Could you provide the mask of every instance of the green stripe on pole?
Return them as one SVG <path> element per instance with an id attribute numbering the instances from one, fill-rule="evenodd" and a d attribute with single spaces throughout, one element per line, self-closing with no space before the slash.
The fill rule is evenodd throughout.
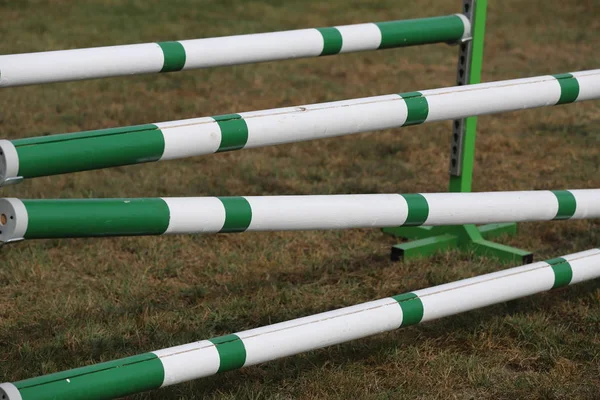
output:
<path id="1" fill-rule="evenodd" d="M 561 94 L 559 99 L 556 105 L 570 103 L 574 102 L 577 98 L 579 94 L 580 89 L 579 84 L 576 78 L 572 75 L 567 73 L 568 74 L 559 74 L 553 75 L 558 81 L 560 85 L 561 90 Z"/>
<path id="2" fill-rule="evenodd" d="M 162 50 L 164 57 L 164 61 L 163 66 L 160 72 L 169 72 L 178 71 L 182 70 L 185 64 L 186 60 L 186 55 L 185 50 L 182 44 L 176 41 L 169 41 L 167 42 L 159 42 L 157 43 Z"/>
<path id="3" fill-rule="evenodd" d="M 406 122 L 402 126 L 416 125 L 423 123 L 426 119 L 428 115 L 429 110 L 428 103 L 425 97 L 419 92 L 409 92 L 405 93 L 401 93 L 399 94 L 404 100 L 406 104 L 408 111 Z"/>
<path id="4" fill-rule="evenodd" d="M 237 150 L 241 149 L 246 145 L 248 138 L 248 128 L 246 123 L 239 114 L 226 114 L 212 117 L 219 125 L 221 132 L 221 142 L 217 151 L 218 152 Z"/>
<path id="5" fill-rule="evenodd" d="M 418 296 L 413 293 L 408 293 L 391 297 L 397 301 L 400 306 L 402 310 L 403 315 L 402 320 L 401 327 L 417 324 L 422 320 L 424 312 L 423 304 L 421 300 Z"/>
<path id="6" fill-rule="evenodd" d="M 440 42 L 454 42 L 460 40 L 464 33 L 464 24 L 461 18 L 455 15 L 411 20 L 393 21 L 375 23 L 381 31 L 382 40 L 379 49 L 393 48 Z"/>
<path id="7" fill-rule="evenodd" d="M 323 38 L 324 44 L 323 49 L 320 56 L 338 54 L 342 48 L 343 40 L 342 36 L 338 29 L 334 27 L 329 27 L 325 28 L 316 28 L 321 34 Z"/>
<path id="8" fill-rule="evenodd" d="M 164 380 L 164 370 L 161 362 L 153 352 L 89 366 L 16 382 L 15 385 L 19 390 L 23 400 L 86 399 L 108 399 L 120 397 L 148 390 L 160 388 Z"/>
<path id="9" fill-rule="evenodd" d="M 95 137 L 102 137 L 127 133 L 145 131 L 158 130 L 157 126 L 153 124 L 145 124 L 140 125 L 94 130 L 71 133 L 57 134 L 45 136 L 26 138 L 11 140 L 12 144 L 16 147 L 31 145 L 44 144 L 56 142 L 62 142 L 70 140 Z"/>
<path id="10" fill-rule="evenodd" d="M 226 213 L 225 222 L 220 232 L 224 233 L 243 232 L 249 227 L 252 219 L 252 212 L 251 207 L 247 200 L 243 197 L 218 197 L 223 204 Z"/>
<path id="11" fill-rule="evenodd" d="M 119 134 L 94 135 L 89 132 L 83 132 L 84 138 L 80 140 L 61 140 L 44 142 L 40 145 L 29 146 L 36 143 L 20 143 L 16 148 L 19 158 L 19 175 L 28 178 L 119 166 L 155 161 L 159 160 L 164 151 L 165 144 L 162 132 L 153 125 L 154 129 L 149 130 L 129 131 Z"/>
<path id="12" fill-rule="evenodd" d="M 576 210 L 577 205 L 576 200 L 573 194 L 566 190 L 556 190 L 552 191 L 556 197 L 559 205 L 557 215 L 552 219 L 557 220 L 563 220 L 570 219 L 574 214 Z"/>
<path id="13" fill-rule="evenodd" d="M 152 199 L 96 199 L 74 200 L 23 200 L 28 214 L 28 224 L 25 238 L 48 238 L 139 235 L 158 235 L 164 233 L 168 227 L 170 216 L 170 212 L 166 203 L 160 198 Z"/>
<path id="14" fill-rule="evenodd" d="M 236 334 L 232 334 L 210 339 L 209 340 L 215 345 L 220 357 L 220 363 L 218 372 L 223 372 L 241 368 L 244 364 L 246 360 L 246 352 L 245 347 L 241 339 Z"/>
<path id="15" fill-rule="evenodd" d="M 551 265 L 554 273 L 555 279 L 552 289 L 557 288 L 569 285 L 571 281 L 573 274 L 572 268 L 566 259 L 562 258 L 553 258 L 555 259 L 546 260 L 545 262 Z"/>
<path id="16" fill-rule="evenodd" d="M 429 212 L 429 207 L 427 201 L 423 195 L 419 194 L 400 194 L 406 200 L 408 207 L 408 213 L 407 218 L 403 226 L 418 226 L 423 224 L 427 220 Z"/>

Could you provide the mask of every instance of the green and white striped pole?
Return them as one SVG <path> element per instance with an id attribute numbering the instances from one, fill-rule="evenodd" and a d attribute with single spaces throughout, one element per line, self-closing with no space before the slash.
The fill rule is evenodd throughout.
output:
<path id="1" fill-rule="evenodd" d="M 313 230 L 410 226 L 430 226 L 593 218 L 600 218 L 600 189 L 463 193 L 383 194 L 345 195 L 265 196 L 115 199 L 22 200 L 14 198 L 0 199 L 0 244 L 24 239 L 205 233 L 288 230 Z"/>
<path id="2" fill-rule="evenodd" d="M 502 81 L 334 102 L 151 124 L 13 140 L 0 140 L 0 183 L 16 183 L 22 179 L 147 162 L 176 159 L 199 155 L 310 140 L 438 121 L 459 119 L 464 117 L 562 104 L 600 98 L 600 69 L 566 74 Z"/>
<path id="3" fill-rule="evenodd" d="M 308 57 L 313 57 L 363 51 L 448 42 L 458 42 L 470 38 L 471 30 L 469 20 L 461 14 L 438 17 L 351 25 L 201 39 L 43 52 L 7 55 L 0 56 L 0 87 L 18 86 L 35 84 L 175 71 Z"/>
<path id="4" fill-rule="evenodd" d="M 12 383 L 0 384 L 0 392 L 5 400 L 48 400 L 52 399 L 91 400 L 110 399 L 159 388 L 285 357 L 456 314 L 600 277 L 600 249 L 592 249 L 582 252 L 450 283 L 276 324 L 130 357 Z"/>

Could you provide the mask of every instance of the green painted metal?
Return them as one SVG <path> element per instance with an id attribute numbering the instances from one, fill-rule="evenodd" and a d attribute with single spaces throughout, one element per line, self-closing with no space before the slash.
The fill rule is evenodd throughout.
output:
<path id="1" fill-rule="evenodd" d="M 508 234 L 515 234 L 517 225 L 511 222 L 506 224 L 491 224 L 478 227 L 474 225 L 427 227 L 404 227 L 384 228 L 383 232 L 399 237 L 416 240 L 392 246 L 392 260 L 396 261 L 400 260 L 420 258 L 430 256 L 438 252 L 457 249 L 478 255 L 495 258 L 503 262 L 521 263 L 525 264 L 533 262 L 533 254 L 527 251 L 500 244 L 487 240 L 489 238 L 493 238 Z"/>
<path id="2" fill-rule="evenodd" d="M 530 252 L 495 243 L 487 240 L 507 234 L 516 234 L 517 226 L 513 223 L 506 224 L 492 224 L 479 227 L 472 225 L 441 227 L 402 227 L 384 228 L 382 232 L 414 241 L 396 245 L 392 247 L 392 260 L 408 259 L 429 256 L 437 252 L 455 249 L 471 252 L 478 255 L 493 257 L 505 262 L 518 262 L 527 263 L 532 262 L 534 256 Z M 472 22 L 472 49 L 470 54 L 469 67 L 468 84 L 475 84 L 481 82 L 487 6 L 487 0 L 473 0 L 474 8 Z M 472 188 L 472 180 L 474 163 L 477 117 L 470 117 L 465 119 L 465 131 L 462 144 L 461 162 L 462 168 L 459 176 L 450 176 L 449 192 L 470 192 Z M 419 92 L 401 94 L 407 101 L 409 108 L 409 116 L 406 125 L 418 124 L 423 116 L 427 117 L 427 104 L 417 104 Z M 562 86 L 568 88 L 568 93 L 562 101 L 567 102 L 571 100 L 575 91 L 571 82 L 571 76 L 556 76 Z M 564 210 L 560 210 L 557 219 L 570 212 L 569 204 L 566 198 Z M 567 197 L 561 193 L 557 196 Z M 409 100 L 413 102 L 412 109 Z"/>
<path id="3" fill-rule="evenodd" d="M 504 235 L 515 235 L 517 232 L 517 223 L 495 223 L 493 224 L 488 224 L 480 226 L 478 228 L 482 236 L 486 239 L 491 239 L 503 236 Z"/>
<path id="4" fill-rule="evenodd" d="M 531 252 L 508 246 L 483 239 L 479 240 L 474 240 L 465 248 L 468 250 L 479 256 L 491 257 L 505 263 L 515 263 L 528 264 L 533 262 L 533 255 Z"/>
<path id="5" fill-rule="evenodd" d="M 458 239 L 456 236 L 447 234 L 437 236 L 433 236 L 413 241 L 392 246 L 391 260 L 395 261 L 418 258 L 429 256 L 441 251 L 448 250 L 458 247 Z"/>
<path id="6" fill-rule="evenodd" d="M 474 5 L 472 26 L 472 50 L 471 54 L 469 74 L 467 84 L 476 84 L 481 82 L 481 73 L 482 69 L 486 20 L 487 8 L 487 0 L 475 0 Z M 465 119 L 466 131 L 463 140 L 462 165 L 462 171 L 460 176 L 450 176 L 449 192 L 470 192 L 472 189 L 472 180 L 474 160 L 477 117 L 470 117 Z"/>
<path id="7" fill-rule="evenodd" d="M 397 227 L 392 227 L 382 228 L 382 232 L 394 236 L 408 239 L 413 240 L 424 239 L 432 236 L 431 231 L 434 228 L 431 226 L 422 226 L 412 227 L 401 226 Z"/>

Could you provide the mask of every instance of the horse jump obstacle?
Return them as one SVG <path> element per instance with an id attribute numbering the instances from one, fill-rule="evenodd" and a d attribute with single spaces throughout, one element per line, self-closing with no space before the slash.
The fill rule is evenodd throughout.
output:
<path id="1" fill-rule="evenodd" d="M 8 400 L 69 398 L 77 400 L 113 398 L 190 380 L 450 315 L 599 277 L 600 250 L 588 251 L 396 296 L 377 301 L 225 336 L 51 375 L 0 385 L 0 395 Z M 393 41 L 379 23 L 313 30 L 310 50 L 291 54 L 286 52 L 292 44 L 278 45 L 293 33 L 283 32 L 268 40 L 271 49 L 260 54 L 245 54 L 237 58 L 231 51 L 233 38 L 224 38 L 162 43 L 0 57 L 0 87 L 138 73 L 164 72 L 208 66 L 195 49 L 210 49 L 217 66 L 261 61 L 445 41 L 440 36 L 410 40 L 427 32 L 408 34 L 407 24 L 402 27 L 388 22 L 388 34 L 403 30 Z M 380 210 L 369 210 L 365 197 L 377 196 L 376 208 L 385 203 L 390 210 L 383 218 L 397 218 L 396 225 L 481 223 L 502 218 L 509 220 L 541 220 L 598 217 L 598 193 L 594 190 L 489 193 L 334 196 L 302 196 L 303 201 L 311 204 L 302 210 L 321 220 L 309 227 L 323 229 L 355 226 L 378 226 Z M 276 116 L 263 111 L 168 123 L 117 129 L 2 142 L 0 168 L 3 183 L 15 183 L 22 177 L 40 176 L 164 159 L 168 140 L 164 131 L 178 129 L 177 135 L 187 140 L 186 126 L 209 124 L 219 136 L 203 150 L 208 153 L 251 147 L 249 122 Z M 270 229 L 308 229 L 293 211 L 299 208 L 295 196 L 182 199 L 129 199 L 50 201 L 2 199 L 0 221 L 3 230 L 10 233 L 9 240 L 24 237 L 56 237 L 48 233 L 62 224 L 57 215 L 67 205 L 81 216 L 92 218 L 86 212 L 100 206 L 104 217 L 135 208 L 147 221 L 146 207 L 162 209 L 160 228 L 143 226 L 136 234 L 184 233 L 202 230 L 232 231 Z M 471 91 L 480 87 L 455 88 L 454 99 L 438 109 L 436 101 L 449 94 L 447 89 L 406 93 L 382 101 L 394 101 L 404 107 L 385 116 L 387 124 L 365 130 L 397 126 L 598 98 L 599 85 L 596 70 L 548 77 L 518 93 L 508 90 L 473 97 Z M 136 133 L 162 134 L 163 146 L 160 153 L 149 143 L 153 157 L 145 158 L 147 150 L 137 149 L 141 154 L 128 153 L 124 163 L 115 152 L 101 157 L 117 157 L 116 163 L 77 169 L 71 163 L 63 164 L 54 153 L 47 168 L 35 164 L 46 162 L 42 153 L 49 149 L 66 152 L 63 157 L 81 157 L 68 146 L 77 143 L 95 152 L 96 139 Z M 464 0 L 465 16 L 445 17 L 448 24 L 456 24 L 450 41 L 462 41 L 459 66 L 459 84 L 478 82 L 480 75 L 486 1 Z M 455 120 L 451 164 L 451 191 L 470 191 L 475 129 L 475 118 Z M 501 96 L 523 97 L 528 105 L 485 112 L 480 100 L 497 105 Z M 361 214 L 356 219 L 331 217 L 327 211 L 342 205 Z M 284 214 L 278 220 L 264 211 L 266 201 L 278 202 Z M 79 231 L 61 226 L 63 236 L 99 234 L 88 226 Z M 507 216 L 494 218 L 484 204 L 496 208 L 500 199 Z M 375 113 L 376 109 L 337 102 L 331 106 Z M 256 35 L 246 35 L 236 44 L 251 48 L 257 46 Z M 193 203 L 219 212 L 209 215 L 189 210 Z M 362 120 L 352 120 L 358 125 L 330 136 L 360 132 Z M 123 55 L 132 56 L 116 68 L 113 61 L 104 65 L 102 58 L 120 59 Z M 35 65 L 51 62 L 61 71 L 35 70 Z M 279 143 L 272 137 L 260 138 L 254 147 Z M 290 127 L 312 122 L 295 116 L 289 120 Z M 174 145 L 176 158 L 187 157 L 180 142 Z M 81 73 L 83 56 L 93 61 Z M 311 137 L 308 126 L 304 131 L 306 140 L 327 135 Z M 212 48 L 220 40 L 226 51 Z M 307 106 L 297 112 L 316 114 Z M 119 226 L 110 234 L 126 234 Z M 18 71 L 23 61 L 32 67 Z M 469 225 L 462 228 L 473 239 Z M 528 97 L 541 89 L 543 96 Z M 466 104 L 472 107 L 468 112 L 460 109 Z M 463 29 L 458 37 L 458 19 Z M 506 81 L 488 89 L 499 89 Z M 170 232 L 171 222 L 178 223 Z M 474 38 L 469 41 L 468 28 Z"/>
<path id="2" fill-rule="evenodd" d="M 40 200 L 0 199 L 0 243 L 29 239 L 76 237 L 233 232 L 255 231 L 366 228 L 403 226 L 433 226 L 594 218 L 600 218 L 600 189 L 583 190 L 468 193 L 381 194 L 361 195 L 275 196 L 119 199 Z"/>
<path id="3" fill-rule="evenodd" d="M 8 55 L 0 56 L 0 87 L 21 86 L 35 84 L 175 71 L 308 57 L 312 57 L 354 52 L 448 42 L 452 43 L 470 39 L 471 27 L 469 19 L 462 14 L 438 17 L 329 27 L 201 39 L 56 51 Z"/>
<path id="4" fill-rule="evenodd" d="M 369 131 L 463 118 L 469 116 L 489 114 L 590 100 L 600 98 L 600 69 L 568 73 L 428 90 L 332 102 L 158 123 L 12 140 L 0 140 L 0 183 L 18 183 L 21 179 L 148 162 L 168 160 L 200 155 L 346 135 Z"/>
<path id="5" fill-rule="evenodd" d="M 94 400 L 115 398 L 171 385 L 273 360 L 292 355 L 365 337 L 515 299 L 600 277 L 600 249 L 593 249 L 557 258 L 496 272 L 340 309 L 219 337 L 62 372 L 16 382 L 0 384 L 0 392 L 6 400 L 47 400 L 51 399 Z"/>
<path id="6" fill-rule="evenodd" d="M 346 26 L 266 34 L 125 46 L 0 56 L 0 84 L 7 86 L 161 71 L 166 72 L 182 69 L 272 60 L 300 56 L 326 55 L 335 53 L 440 42 L 459 44 L 457 75 L 457 85 L 476 84 L 481 81 L 487 0 L 462 0 L 462 14 L 426 19 Z M 57 148 L 67 153 L 61 155 L 72 160 L 69 167 L 53 156 L 46 160 L 42 152 L 35 155 L 36 141 L 15 141 L 19 148 L 7 141 L 0 143 L 0 168 L 0 185 L 19 182 L 24 177 L 48 175 L 165 159 L 165 140 L 160 131 L 173 126 L 133 126 L 134 132 L 120 137 L 121 129 L 87 132 L 91 140 L 77 143 L 87 147 L 67 150 L 77 142 L 68 140 L 69 135 L 57 138 L 65 143 Z M 422 239 L 392 247 L 392 259 L 420 256 L 447 248 L 475 247 L 474 252 L 511 261 L 519 259 L 525 263 L 532 258 L 532 253 L 495 244 L 484 239 L 502 234 L 516 233 L 516 223 L 480 226 L 464 226 L 446 227 L 442 230 L 399 227 L 384 228 L 383 232 L 398 236 Z M 450 159 L 450 192 L 470 192 L 473 172 L 476 125 L 476 117 L 454 120 Z M 248 135 L 245 115 L 234 114 L 208 119 L 219 124 L 217 133 L 221 139 L 213 148 L 206 142 L 208 152 L 231 150 L 252 145 Z M 126 141 L 110 154 L 94 161 L 95 146 L 108 143 L 95 137 L 114 135 L 113 139 L 133 138 L 134 133 L 140 134 L 149 133 L 146 137 L 155 139 L 156 143 L 147 143 L 149 149 L 142 149 L 134 143 Z M 406 93 L 406 120 L 401 124 L 414 124 L 424 117 L 423 100 L 418 92 Z M 310 52 L 300 45 L 299 34 L 310 36 Z M 366 131 L 358 125 L 350 129 L 349 133 Z M 33 158 L 33 163 L 23 159 L 22 151 Z M 143 154 L 123 151 L 127 147 L 132 147 Z M 55 150 L 57 143 L 53 143 L 50 149 L 47 142 L 44 150 Z M 173 158 L 187 155 L 180 147 L 174 153 L 184 153 Z M 223 134 L 222 127 L 233 132 Z M 303 132 L 309 138 L 320 137 Z M 181 128 L 177 134 L 186 136 Z M 306 123 L 301 117 L 295 122 Z M 368 123 L 375 129 L 380 125 Z M 271 138 L 273 145 L 280 142 Z M 382 127 L 399 125 L 389 124 Z"/>

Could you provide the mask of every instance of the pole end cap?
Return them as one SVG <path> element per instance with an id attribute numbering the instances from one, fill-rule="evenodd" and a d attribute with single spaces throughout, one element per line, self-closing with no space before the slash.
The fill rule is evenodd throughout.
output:
<path id="1" fill-rule="evenodd" d="M 21 200 L 14 198 L 0 198 L 0 244 L 4 244 L 23 240 L 27 228 L 28 220 L 28 215 L 24 204 Z"/>
<path id="2" fill-rule="evenodd" d="M 19 167 L 19 159 L 17 151 L 12 142 L 8 140 L 0 140 L 0 186 L 15 184 L 20 182 L 24 179 L 18 175 Z"/>
<path id="3" fill-rule="evenodd" d="M 22 400 L 22 397 L 19 391 L 16 386 L 15 386 L 11 383 L 4 383 L 0 384 L 0 399 L 3 400 Z"/>

